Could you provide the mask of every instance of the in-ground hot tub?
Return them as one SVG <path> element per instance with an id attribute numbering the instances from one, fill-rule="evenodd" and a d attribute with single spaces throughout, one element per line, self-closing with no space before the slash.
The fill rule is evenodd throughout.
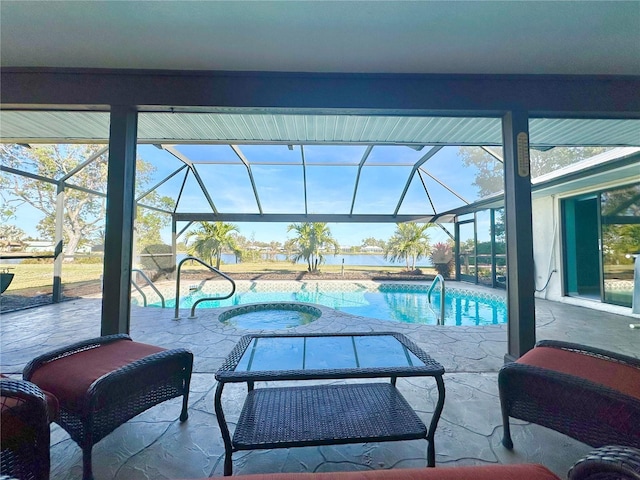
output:
<path id="1" fill-rule="evenodd" d="M 220 314 L 218 320 L 227 325 L 243 329 L 254 330 L 273 330 L 290 328 L 311 323 L 320 317 L 322 314 L 321 310 L 313 306 L 305 304 L 290 302 L 275 302 L 271 303 L 250 304 L 234 307 Z"/>

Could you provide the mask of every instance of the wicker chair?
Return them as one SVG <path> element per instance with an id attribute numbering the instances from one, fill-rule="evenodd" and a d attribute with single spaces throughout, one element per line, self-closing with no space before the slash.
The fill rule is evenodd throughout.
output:
<path id="1" fill-rule="evenodd" d="M 538 424 L 553 429 L 594 447 L 609 445 L 619 445 L 640 448 L 640 359 L 577 344 L 548 340 L 538 342 L 535 347 L 515 362 L 504 365 L 499 372 L 499 386 L 504 428 L 503 445 L 507 448 L 513 448 L 509 423 L 509 416 Z"/>
<path id="2" fill-rule="evenodd" d="M 584 457 L 574 464 L 568 475 L 568 480 L 640 480 L 640 450 L 631 447 L 617 446 L 604 446 L 596 449 L 590 452 Z"/>
<path id="3" fill-rule="evenodd" d="M 0 383 L 0 442 L 1 446 L 0 461 L 0 474 L 23 480 L 48 480 L 50 468 L 50 432 L 49 421 L 57 415 L 57 402 L 55 397 L 45 395 L 43 391 L 35 385 L 29 382 L 7 378 L 1 378 Z"/>
<path id="4" fill-rule="evenodd" d="M 166 349 L 132 341 L 128 335 L 120 334 L 91 339 L 37 357 L 26 366 L 23 373 L 24 378 L 49 391 L 58 398 L 60 406 L 59 419 L 55 421 L 62 426 L 83 450 L 83 480 L 92 480 L 91 450 L 93 446 L 120 425 L 147 409 L 169 399 L 182 396 L 183 400 L 180 421 L 186 421 L 189 389 L 194 354 L 184 349 Z"/>

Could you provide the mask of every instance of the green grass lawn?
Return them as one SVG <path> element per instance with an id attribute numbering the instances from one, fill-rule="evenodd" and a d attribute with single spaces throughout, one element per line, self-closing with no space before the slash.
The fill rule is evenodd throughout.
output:
<path id="1" fill-rule="evenodd" d="M 14 274 L 13 280 L 6 293 L 13 291 L 34 288 L 52 287 L 53 283 L 53 269 L 54 267 L 52 263 L 40 263 L 36 264 L 0 264 L 0 269 L 9 268 L 9 272 Z M 63 284 L 93 281 L 99 280 L 103 270 L 102 264 L 82 264 L 64 263 L 62 271 L 62 280 Z"/>
<path id="2" fill-rule="evenodd" d="M 9 272 L 16 274 L 7 292 L 29 289 L 40 289 L 53 287 L 53 263 L 25 264 L 0 264 L 0 269 L 10 268 Z M 259 262 L 221 265 L 221 271 L 230 275 L 245 273 L 254 274 L 299 274 L 307 271 L 307 266 L 303 263 L 294 264 L 290 262 L 263 261 Z M 62 271 L 62 285 L 76 284 L 86 282 L 98 281 L 103 271 L 102 264 L 84 264 L 64 263 Z M 386 274 L 400 273 L 405 270 L 403 266 L 350 266 L 344 265 L 344 274 L 362 272 Z M 322 265 L 320 269 L 320 279 L 323 274 L 341 274 L 343 265 Z M 199 264 L 188 264 L 183 265 L 183 271 L 208 270 Z M 423 273 L 430 274 L 436 273 L 432 268 L 422 269 Z"/>

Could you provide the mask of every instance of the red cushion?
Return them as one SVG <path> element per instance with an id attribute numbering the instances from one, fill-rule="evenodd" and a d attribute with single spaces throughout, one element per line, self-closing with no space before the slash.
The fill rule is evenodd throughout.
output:
<path id="1" fill-rule="evenodd" d="M 0 439 L 5 449 L 7 443 L 20 441 L 22 437 L 29 439 L 33 437 L 33 432 L 29 426 L 22 417 L 27 414 L 20 408 L 26 404 L 21 398 L 6 396 L 0 396 Z"/>
<path id="2" fill-rule="evenodd" d="M 561 480 L 544 466 L 531 464 L 514 465 L 469 466 L 461 467 L 444 467 L 413 469 L 378 470 L 351 472 L 299 473 L 260 474 L 233 476 L 237 480 L 526 480 Z"/>
<path id="3" fill-rule="evenodd" d="M 45 400 L 47 405 L 47 409 L 50 422 L 54 421 L 58 418 L 59 410 L 59 404 L 57 399 L 54 395 L 47 391 L 41 389 L 43 394 L 45 395 Z M 2 410 L 4 411 L 7 406 L 5 403 L 9 401 L 4 399 L 6 397 L 2 397 Z M 12 378 L 0 373 L 0 378 Z"/>
<path id="4" fill-rule="evenodd" d="M 48 423 L 46 423 L 40 412 L 41 405 L 39 401 L 27 396 L 17 394 L 16 396 L 8 395 L 0 395 L 0 440 L 2 444 L 2 448 L 18 449 L 22 445 L 31 445 L 43 429 L 48 429 Z M 57 401 L 55 397 L 51 396 L 53 403 L 51 407 L 47 404 L 49 420 L 53 420 L 53 416 L 58 414 L 57 405 Z M 38 415 L 34 415 L 34 408 L 38 409 Z M 42 424 L 38 423 L 40 418 L 42 418 Z M 8 378 L 3 375 L 2 378 Z"/>
<path id="5" fill-rule="evenodd" d="M 640 399 L 640 368 L 635 367 L 581 353 L 550 347 L 535 347 L 517 360 L 517 363 L 527 364 L 579 377 L 613 389 L 627 395 Z"/>
<path id="6" fill-rule="evenodd" d="M 138 360 L 166 349 L 155 346 L 123 339 L 69 355 L 43 365 L 34 372 L 30 380 L 42 389 L 52 393 L 64 407 L 73 410 L 83 409 L 86 399 L 86 393 L 93 382 L 104 375 Z"/>

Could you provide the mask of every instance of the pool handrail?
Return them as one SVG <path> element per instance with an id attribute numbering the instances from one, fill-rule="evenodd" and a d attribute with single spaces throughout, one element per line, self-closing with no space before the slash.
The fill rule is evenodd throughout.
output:
<path id="1" fill-rule="evenodd" d="M 438 282 L 440 282 L 440 315 L 437 321 L 437 325 L 444 325 L 445 309 L 445 282 L 443 277 L 441 274 L 437 274 L 434 279 L 427 292 L 428 302 L 431 306 L 431 294 L 435 287 Z"/>
<path id="2" fill-rule="evenodd" d="M 132 278 L 131 281 L 131 283 L 132 285 L 141 296 L 143 301 L 143 306 L 146 307 L 147 307 L 147 300 L 146 296 L 142 290 Z"/>
<path id="3" fill-rule="evenodd" d="M 131 269 L 132 273 L 135 272 L 141 275 L 156 294 L 160 297 L 161 301 L 162 308 L 165 308 L 165 300 L 162 294 L 148 277 L 142 270 L 138 269 Z M 143 299 L 143 304 L 146 308 L 147 302 L 146 296 L 141 289 L 132 278 L 131 281 L 132 284 L 140 294 Z"/>
<path id="4" fill-rule="evenodd" d="M 174 320 L 178 320 L 180 318 L 179 314 L 180 286 L 180 273 L 182 265 L 187 261 L 195 261 L 206 267 L 211 271 L 221 276 L 230 282 L 232 286 L 231 292 L 227 295 L 222 297 L 207 297 L 196 300 L 191 307 L 190 316 L 189 318 L 195 318 L 195 309 L 198 304 L 205 301 L 209 301 L 224 300 L 229 298 L 234 295 L 236 289 L 236 285 L 233 279 L 216 268 L 208 264 L 197 257 L 189 256 L 180 261 L 177 268 L 175 303 L 175 311 Z"/>

